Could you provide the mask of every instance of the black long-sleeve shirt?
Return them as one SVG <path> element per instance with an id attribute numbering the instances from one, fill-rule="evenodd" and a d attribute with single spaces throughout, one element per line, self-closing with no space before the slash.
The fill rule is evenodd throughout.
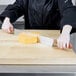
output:
<path id="1" fill-rule="evenodd" d="M 72 0 L 16 0 L 14 4 L 10 5 L 8 5 L 8 6 L 5 10 L 0 16 L 0 20 L 3 21 L 5 17 L 9 17 L 11 22 L 11 23 L 17 20 L 20 16 L 24 15 L 25 21 L 25 28 L 46 28 L 50 29 L 50 28 L 54 27 L 56 28 L 59 24 L 60 22 L 60 26 L 62 30 L 63 26 L 67 24 L 71 25 L 75 30 L 76 26 L 76 6 L 73 5 Z"/>

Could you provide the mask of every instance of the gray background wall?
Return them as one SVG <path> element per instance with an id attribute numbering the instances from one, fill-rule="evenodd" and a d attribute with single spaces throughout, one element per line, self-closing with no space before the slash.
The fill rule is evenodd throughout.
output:
<path id="1" fill-rule="evenodd" d="M 6 5 L 11 4 L 16 1 L 14 0 L 0 0 L 0 5 Z"/>

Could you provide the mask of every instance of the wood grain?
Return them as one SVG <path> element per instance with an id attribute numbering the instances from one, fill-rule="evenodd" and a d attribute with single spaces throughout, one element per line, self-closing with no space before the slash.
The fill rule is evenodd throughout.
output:
<path id="1" fill-rule="evenodd" d="M 64 50 L 59 49 L 56 47 L 50 47 L 39 43 L 37 44 L 25 44 L 27 45 L 18 42 L 17 39 L 19 33 L 22 32 L 39 32 L 41 35 L 53 38 L 57 38 L 59 35 L 60 34 L 58 30 L 25 30 L 27 31 L 23 30 L 15 30 L 15 33 L 13 34 L 8 34 L 4 32 L 1 30 L 0 31 L 0 64 L 76 64 L 76 55 L 73 51 L 72 49 L 68 49 Z"/>

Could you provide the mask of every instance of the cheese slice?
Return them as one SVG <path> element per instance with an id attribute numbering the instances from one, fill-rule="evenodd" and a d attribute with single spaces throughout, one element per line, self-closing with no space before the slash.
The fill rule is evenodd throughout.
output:
<path id="1" fill-rule="evenodd" d="M 19 34 L 18 37 L 18 41 L 25 44 L 33 44 L 38 43 L 38 34 L 36 34 L 28 32 L 23 32 Z"/>

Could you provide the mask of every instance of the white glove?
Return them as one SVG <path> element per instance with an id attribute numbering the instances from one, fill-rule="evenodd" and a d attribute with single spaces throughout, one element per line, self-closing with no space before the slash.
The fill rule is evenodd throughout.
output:
<path id="1" fill-rule="evenodd" d="M 10 34 L 14 33 L 14 28 L 12 24 L 10 23 L 10 19 L 7 17 L 6 17 L 3 23 L 1 28 L 2 28 L 3 31 L 9 33 Z"/>
<path id="2" fill-rule="evenodd" d="M 70 42 L 70 32 L 72 28 L 70 25 L 65 25 L 67 26 L 64 26 L 61 34 L 57 40 L 57 44 L 58 48 L 64 49 L 69 48 L 73 47 L 72 46 Z"/>

